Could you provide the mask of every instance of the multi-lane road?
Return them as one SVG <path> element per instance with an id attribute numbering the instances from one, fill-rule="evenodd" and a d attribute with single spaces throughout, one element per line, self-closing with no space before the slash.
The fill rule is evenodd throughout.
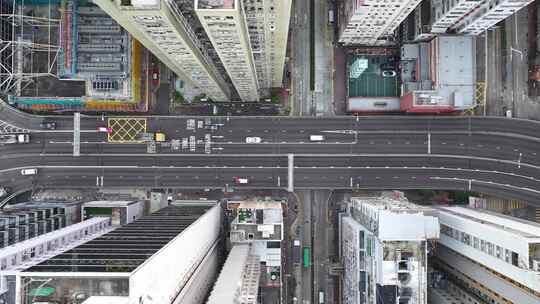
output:
<path id="1" fill-rule="evenodd" d="M 422 188 L 470 190 L 537 203 L 540 197 L 540 152 L 539 122 L 501 118 L 439 117 L 362 117 L 302 118 L 280 117 L 211 117 L 211 124 L 219 127 L 213 131 L 203 128 L 187 129 L 187 120 L 194 117 L 146 117 L 149 131 L 162 130 L 170 139 L 196 138 L 195 151 L 158 144 L 156 154 L 149 154 L 145 143 L 116 144 L 107 142 L 107 134 L 96 132 L 96 127 L 106 125 L 108 118 L 83 117 L 81 123 L 81 157 L 72 157 L 73 121 L 66 117 L 57 118 L 59 129 L 52 131 L 38 130 L 40 118 L 18 112 L 5 107 L 0 107 L 0 118 L 5 130 L 28 130 L 32 142 L 25 144 L 0 146 L 0 184 L 17 188 L 34 186 L 75 187 L 123 187 L 130 186 L 184 188 L 221 188 L 226 186 L 250 188 L 286 188 L 292 184 L 295 189 L 415 189 Z M 21 176 L 20 169 L 39 167 L 38 176 Z M 249 184 L 234 185 L 234 176 L 249 178 Z M 325 140 L 321 142 L 310 142 L 310 135 L 324 135 Z M 261 137 L 261 143 L 246 144 L 246 137 Z M 205 152 L 204 145 L 205 138 L 210 138 L 210 149 Z M 291 153 L 293 158 L 292 167 L 289 162 Z"/>

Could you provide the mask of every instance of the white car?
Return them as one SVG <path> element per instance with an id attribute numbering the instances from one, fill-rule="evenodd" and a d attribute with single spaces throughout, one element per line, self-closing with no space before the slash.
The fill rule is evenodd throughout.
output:
<path id="1" fill-rule="evenodd" d="M 33 168 L 29 169 L 22 169 L 21 171 L 21 175 L 36 175 L 38 171 L 38 169 L 36 168 Z"/>
<path id="2" fill-rule="evenodd" d="M 246 143 L 259 143 L 261 142 L 261 138 L 259 137 L 246 137 Z"/>
<path id="3" fill-rule="evenodd" d="M 382 77 L 396 77 L 397 74 L 396 71 L 392 70 L 385 70 L 383 71 L 382 72 Z"/>

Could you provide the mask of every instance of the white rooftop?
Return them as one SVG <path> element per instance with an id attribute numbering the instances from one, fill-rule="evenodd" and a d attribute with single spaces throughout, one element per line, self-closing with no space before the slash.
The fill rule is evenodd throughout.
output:
<path id="1" fill-rule="evenodd" d="M 239 289 L 241 289 L 248 274 L 245 274 L 246 265 L 250 256 L 250 245 L 235 245 L 230 252 L 225 263 L 208 299 L 207 304 L 239 303 L 238 298 L 240 295 Z M 253 291 L 256 299 L 256 287 Z"/>
<path id="2" fill-rule="evenodd" d="M 281 201 L 270 201 L 254 200 L 252 201 L 229 201 L 228 204 L 238 204 L 238 208 L 253 209 L 281 209 Z"/>
<path id="3" fill-rule="evenodd" d="M 526 221 L 485 210 L 468 208 L 456 206 L 449 207 L 438 207 L 439 211 L 446 212 L 451 214 L 458 215 L 463 218 L 500 229 L 507 231 L 505 232 L 513 233 L 521 237 L 529 239 L 530 242 L 538 242 L 540 239 L 540 225 L 535 223 Z"/>
<path id="4" fill-rule="evenodd" d="M 133 204 L 137 203 L 139 201 L 117 201 L 102 200 L 98 201 L 93 201 L 87 202 L 83 204 L 83 207 L 126 207 Z"/>
<path id="5" fill-rule="evenodd" d="M 81 304 L 128 304 L 129 299 L 128 297 L 114 296 L 91 296 Z"/>

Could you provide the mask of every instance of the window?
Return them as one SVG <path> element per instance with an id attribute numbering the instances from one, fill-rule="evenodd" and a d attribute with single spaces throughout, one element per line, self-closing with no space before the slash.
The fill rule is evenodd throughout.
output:
<path id="1" fill-rule="evenodd" d="M 494 244 L 493 244 L 489 242 L 487 242 L 488 254 L 490 255 L 494 255 Z"/>

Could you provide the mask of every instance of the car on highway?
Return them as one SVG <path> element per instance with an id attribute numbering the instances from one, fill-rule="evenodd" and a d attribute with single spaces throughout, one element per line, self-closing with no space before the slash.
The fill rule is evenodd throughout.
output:
<path id="1" fill-rule="evenodd" d="M 314 142 L 319 141 L 324 141 L 325 137 L 322 135 L 310 135 L 310 141 Z"/>
<path id="2" fill-rule="evenodd" d="M 56 123 L 57 122 L 46 121 L 42 121 L 40 124 L 40 128 L 43 129 L 51 130 L 55 130 L 57 126 Z"/>
<path id="3" fill-rule="evenodd" d="M 397 74 L 395 70 L 394 70 L 383 70 L 381 74 L 383 78 L 384 77 L 386 78 L 395 77 Z"/>
<path id="4" fill-rule="evenodd" d="M 159 70 L 158 68 L 154 68 L 152 72 L 152 85 L 154 86 L 158 86 L 159 84 Z"/>
<path id="5" fill-rule="evenodd" d="M 21 175 L 36 175 L 38 171 L 38 169 L 36 168 L 31 168 L 27 169 L 22 169 L 21 171 Z"/>
<path id="6" fill-rule="evenodd" d="M 245 141 L 247 142 L 245 143 L 259 143 L 261 142 L 261 138 L 259 137 L 246 137 Z"/>
<path id="7" fill-rule="evenodd" d="M 248 178 L 240 177 L 234 177 L 233 180 L 235 183 L 236 184 L 247 184 L 249 183 L 249 179 Z"/>
<path id="8" fill-rule="evenodd" d="M 112 133 L 112 128 L 108 127 L 98 127 L 97 131 L 100 132 L 104 132 L 110 134 Z"/>

